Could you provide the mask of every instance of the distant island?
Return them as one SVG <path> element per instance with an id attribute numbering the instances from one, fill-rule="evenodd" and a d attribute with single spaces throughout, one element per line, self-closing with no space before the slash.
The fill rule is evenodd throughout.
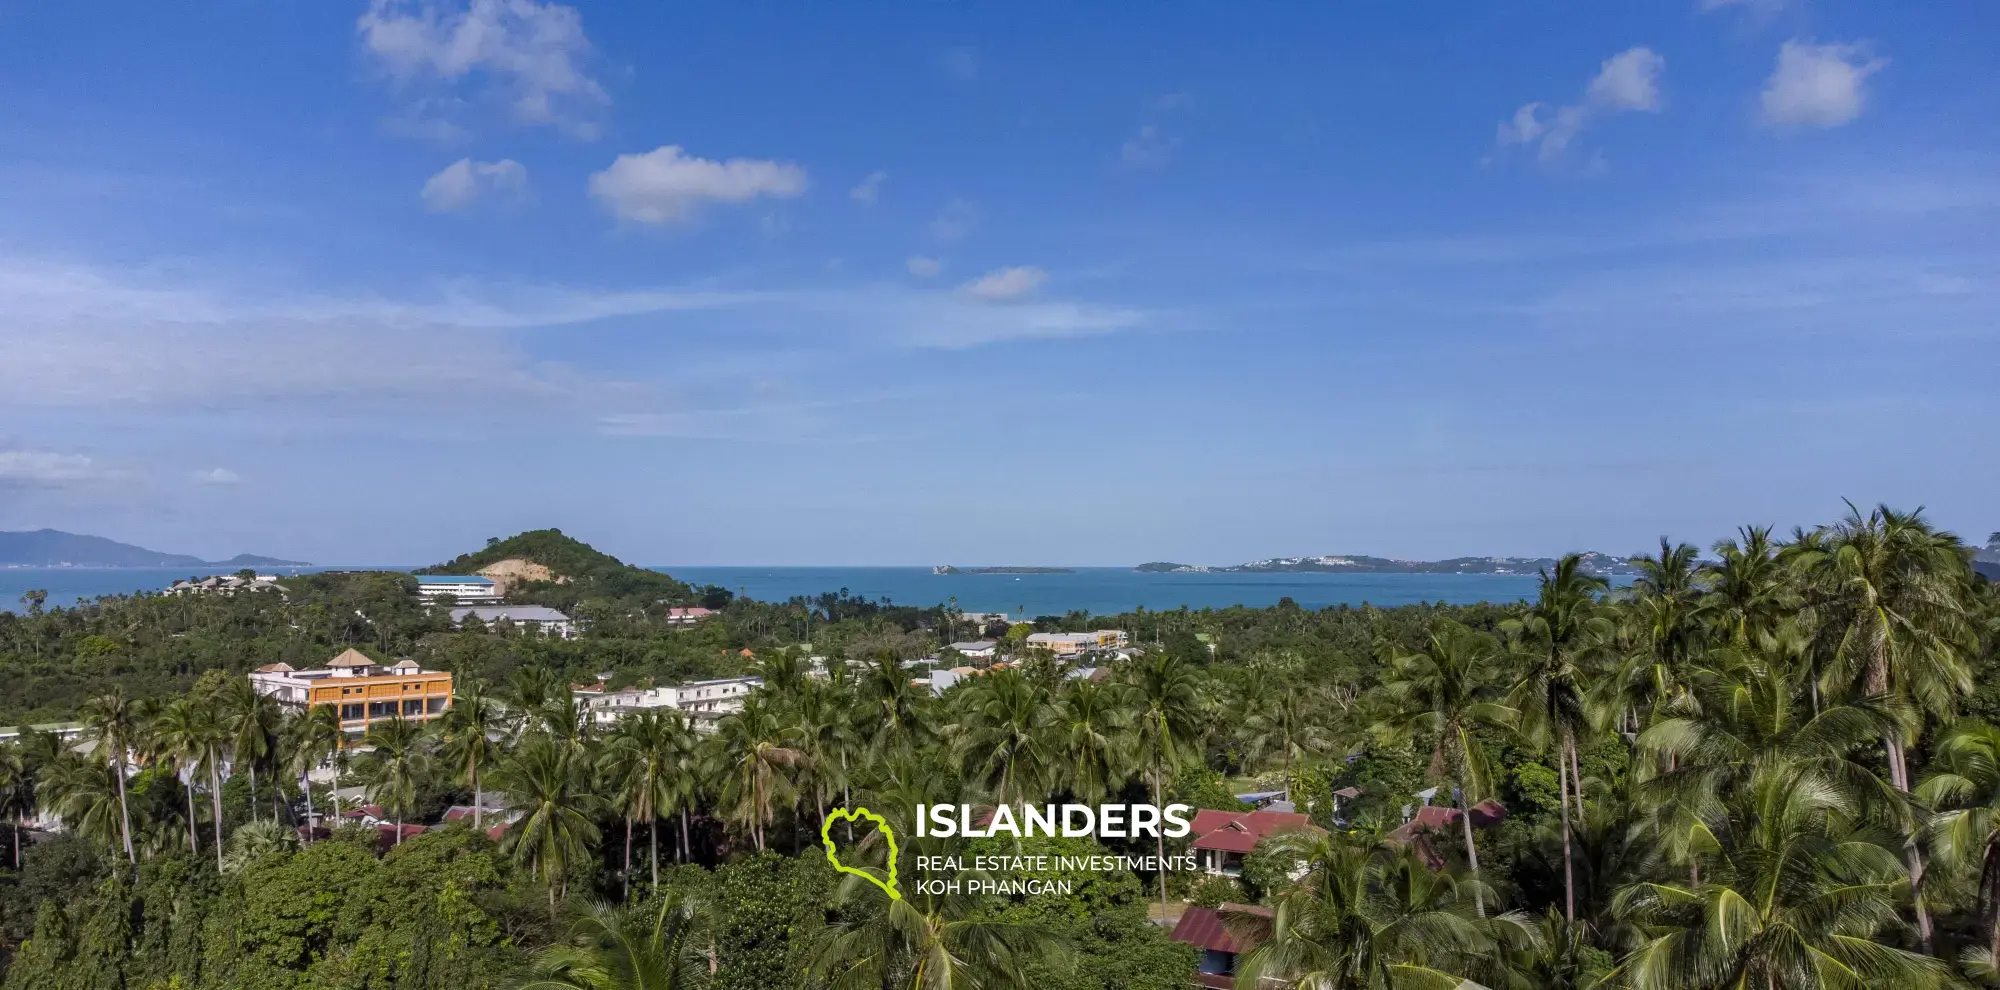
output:
<path id="1" fill-rule="evenodd" d="M 227 560 L 211 561 L 189 555 L 165 553 L 96 536 L 75 534 L 49 529 L 20 532 L 0 531 L 0 567 L 167 568 L 206 568 L 236 570 L 261 567 L 310 567 L 307 562 L 250 554 L 240 554 Z"/>
<path id="2" fill-rule="evenodd" d="M 1063 574 L 1075 572 L 1073 568 L 1047 567 L 980 567 L 962 568 L 951 565 L 937 565 L 932 568 L 934 574 L 941 575 L 980 574 Z"/>
<path id="3" fill-rule="evenodd" d="M 1157 561 L 1140 564 L 1133 570 L 1144 573 L 1409 573 L 1507 574 L 1530 575 L 1553 568 L 1557 562 L 1556 558 L 1536 557 L 1462 557 L 1436 561 L 1409 561 L 1363 555 L 1322 555 L 1312 556 L 1269 558 L 1230 566 L 1210 566 Z M 1580 553 L 1582 570 L 1590 574 L 1609 577 L 1633 576 L 1637 572 L 1627 557 L 1596 552 Z"/>

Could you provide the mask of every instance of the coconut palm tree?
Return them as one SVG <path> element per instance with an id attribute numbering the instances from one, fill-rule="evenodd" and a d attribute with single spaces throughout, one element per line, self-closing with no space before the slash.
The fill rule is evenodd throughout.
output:
<path id="1" fill-rule="evenodd" d="M 722 779 L 722 798 L 725 814 L 748 831 L 758 851 L 766 849 L 765 826 L 773 820 L 773 806 L 782 801 L 788 803 L 796 791 L 787 771 L 805 764 L 805 754 L 785 744 L 785 731 L 769 701 L 756 693 L 747 699 L 743 708 L 721 719 L 715 739 L 718 776 Z"/>
<path id="2" fill-rule="evenodd" d="M 82 706 L 82 720 L 95 739 L 98 747 L 109 761 L 115 777 L 122 845 L 129 862 L 136 863 L 126 786 L 128 761 L 139 741 L 144 721 L 142 709 L 124 696 L 122 688 L 114 686 L 110 692 L 87 699 Z"/>
<path id="3" fill-rule="evenodd" d="M 936 734 L 928 718 L 929 694 L 912 685 L 908 672 L 901 668 L 893 652 L 884 650 L 878 653 L 867 666 L 861 678 L 860 691 L 863 704 L 871 710 L 873 728 L 871 748 L 878 754 L 894 749 L 914 749 L 934 739 Z"/>
<path id="4" fill-rule="evenodd" d="M 493 785 L 508 797 L 511 806 L 521 814 L 502 838 L 502 848 L 547 884 L 551 914 L 555 910 L 560 887 L 570 865 L 588 856 L 602 835 L 594 820 L 605 804 L 593 790 L 586 755 L 561 742 L 539 734 L 526 737 L 512 755 L 495 769 Z"/>
<path id="5" fill-rule="evenodd" d="M 1925 778 L 1914 790 L 1919 804 L 1936 810 L 1927 827 L 1932 854 L 1947 868 L 1976 878 L 1977 911 L 1986 935 L 1985 958 L 1979 961 L 1989 973 L 2000 963 L 2000 730 L 1984 722 L 1962 721 L 1939 741 Z"/>
<path id="6" fill-rule="evenodd" d="M 369 727 L 361 742 L 370 749 L 356 761 L 356 770 L 363 778 L 368 798 L 393 817 L 396 830 L 395 845 L 402 843 L 404 819 L 416 809 L 420 790 L 433 772 L 433 760 L 423 738 L 421 722 L 404 720 L 399 715 L 375 721 Z"/>
<path id="7" fill-rule="evenodd" d="M 1060 694 L 1054 719 L 1055 740 L 1053 744 L 1062 770 L 1057 782 L 1083 803 L 1096 804 L 1126 784 L 1131 756 L 1131 719 L 1129 710 L 1122 703 L 1123 685 L 1098 683 L 1085 679 L 1070 682 Z"/>
<path id="8" fill-rule="evenodd" d="M 958 754 L 966 779 L 984 788 L 1000 804 L 1025 803 L 1046 793 L 1046 782 L 1054 766 L 1048 736 L 1054 717 L 1053 705 L 1045 690 L 1015 669 L 998 669 L 976 680 L 963 695 L 964 710 L 955 732 Z"/>
<path id="9" fill-rule="evenodd" d="M 1365 837 L 1300 831 L 1271 840 L 1278 854 L 1299 858 L 1306 873 L 1271 902 L 1269 918 L 1247 912 L 1226 912 L 1224 918 L 1232 932 L 1258 944 L 1239 963 L 1236 986 L 1251 990 L 1277 986 L 1302 990 L 1398 990 L 1402 988 L 1457 988 L 1468 984 L 1463 975 L 1495 948 L 1494 931 L 1507 930 L 1520 937 L 1532 937 L 1529 921 L 1513 914 L 1483 921 L 1466 912 L 1464 899 L 1450 873 L 1430 870 L 1411 847 L 1390 848 Z"/>
<path id="10" fill-rule="evenodd" d="M 675 781 L 681 761 L 680 714 L 677 710 L 647 709 L 623 717 L 614 728 L 604 748 L 602 772 L 614 806 L 626 820 L 626 835 L 623 872 L 628 896 L 633 822 L 646 821 L 649 835 L 652 886 L 658 887 L 659 850 L 658 839 L 659 819 L 676 805 Z"/>
<path id="11" fill-rule="evenodd" d="M 1510 729 L 1519 714 L 1500 701 L 1503 649 L 1493 637 L 1450 620 L 1440 620 L 1432 627 L 1426 653 L 1394 656 L 1382 684 L 1391 709 L 1376 728 L 1379 734 L 1398 744 L 1414 735 L 1435 739 L 1427 776 L 1432 781 L 1451 784 L 1460 794 L 1460 815 L 1471 873 L 1475 912 L 1485 917 L 1484 894 L 1480 884 L 1478 853 L 1468 809 L 1492 788 L 1484 749 L 1474 738 L 1480 729 L 1499 730 Z"/>
<path id="12" fill-rule="evenodd" d="M 294 849 L 298 842 L 297 833 L 277 821 L 256 821 L 244 825 L 232 833 L 222 868 L 225 873 L 236 873 L 265 856 Z"/>
<path id="13" fill-rule="evenodd" d="M 876 885 L 848 876 L 836 891 L 841 918 L 818 932 L 807 971 L 830 990 L 944 990 L 1034 986 L 1026 967 L 1034 960 L 1061 970 L 1069 961 L 1065 948 L 1035 925 L 997 920 L 975 892 L 932 892 L 932 886 L 963 888 L 985 875 L 962 870 L 955 876 L 939 872 L 929 874 L 945 883 L 908 891 L 901 899 L 889 899 Z M 920 855 L 945 856 L 948 847 L 939 841 L 914 838 L 902 851 L 905 859 Z"/>
<path id="14" fill-rule="evenodd" d="M 438 722 L 441 737 L 440 756 L 453 771 L 455 779 L 468 785 L 473 791 L 473 828 L 482 832 L 484 796 L 482 774 L 498 760 L 502 752 L 501 739 L 505 726 L 505 719 L 498 702 L 476 681 L 469 679 L 461 682 L 452 703 Z"/>
<path id="15" fill-rule="evenodd" d="M 0 815 L 11 816 L 12 864 L 17 872 L 21 867 L 21 837 L 37 807 L 37 781 L 39 768 L 28 747 L 18 743 L 0 745 Z"/>
<path id="16" fill-rule="evenodd" d="M 1144 658 L 1131 669 L 1131 704 L 1137 709 L 1134 740 L 1143 763 L 1151 769 L 1154 804 L 1164 805 L 1168 771 L 1177 771 L 1200 752 L 1198 738 L 1201 723 L 1200 680 L 1194 669 L 1176 656 L 1164 653 Z M 1164 835 L 1156 832 L 1156 850 L 1161 865 L 1158 875 L 1163 919 L 1167 910 Z"/>
<path id="17" fill-rule="evenodd" d="M 1521 673 L 1510 694 L 1509 706 L 1520 712 L 1527 727 L 1545 738 L 1552 735 L 1558 746 L 1557 755 L 1564 853 L 1565 919 L 1575 921 L 1575 893 L 1569 797 L 1574 783 L 1579 817 L 1582 813 L 1580 767 L 1574 741 L 1588 725 L 1586 654 L 1593 641 L 1609 634 L 1610 624 L 1600 613 L 1598 596 L 1607 586 L 1605 579 L 1582 572 L 1580 555 L 1570 554 L 1560 558 L 1553 572 L 1541 571 L 1537 597 L 1521 617 L 1503 623 L 1521 655 Z"/>
<path id="18" fill-rule="evenodd" d="M 332 705 L 315 705 L 308 708 L 286 725 L 290 741 L 286 749 L 291 757 L 289 770 L 301 780 L 307 807 L 307 842 L 311 841 L 319 818 L 314 801 L 311 774 L 324 765 L 342 750 L 345 741 L 337 708 Z"/>
<path id="19" fill-rule="evenodd" d="M 1780 766 L 1763 770 L 1729 804 L 1714 831 L 1728 837 L 1716 850 L 1717 864 L 1698 887 L 1639 881 L 1619 893 L 1613 910 L 1641 926 L 1651 937 L 1622 961 L 1606 982 L 1639 990 L 1708 990 L 1712 988 L 1775 988 L 1944 987 L 1956 982 L 1942 961 L 1893 946 L 1894 937 L 1905 929 L 1897 910 L 1910 880 L 1896 851 L 1896 836 L 1858 824 L 1862 808 L 1845 790 L 1812 769 Z"/>
<path id="20" fill-rule="evenodd" d="M 149 747 L 162 762 L 175 768 L 185 781 L 186 810 L 189 847 L 191 854 L 199 851 L 193 784 L 201 774 L 208 756 L 221 745 L 221 729 L 211 706 L 192 696 L 182 696 L 162 706 L 148 724 Z M 217 849 L 219 863 L 221 854 L 219 834 Z M 218 834 L 221 819 L 217 816 Z"/>
<path id="21" fill-rule="evenodd" d="M 1246 671 L 1230 704 L 1218 709 L 1217 714 L 1228 720 L 1244 747 L 1244 759 L 1255 766 L 1276 752 L 1282 764 L 1284 800 L 1291 801 L 1294 763 L 1312 750 L 1323 748 L 1328 741 L 1322 725 L 1328 700 L 1326 694 L 1297 676 L 1290 665 L 1275 667 L 1259 664 Z"/>
<path id="22" fill-rule="evenodd" d="M 591 904 L 572 926 L 569 942 L 544 949 L 534 961 L 532 976 L 512 984 L 513 990 L 687 990 L 707 986 L 711 969 L 709 912 L 702 903 L 679 891 L 668 891 L 647 907 Z"/>
<path id="23" fill-rule="evenodd" d="M 1752 643 L 1759 634 L 1772 632 L 1779 619 L 1795 610 L 1796 601 L 1768 526 L 1740 527 L 1737 538 L 1720 540 L 1712 547 L 1719 560 L 1701 567 L 1701 576 L 1708 587 L 1700 605 L 1705 618 L 1724 640 L 1742 644 Z"/>
<path id="24" fill-rule="evenodd" d="M 791 695 L 790 722 L 786 730 L 787 736 L 804 757 L 803 763 L 817 814 L 816 821 L 825 819 L 827 799 L 846 786 L 846 757 L 856 749 L 857 738 L 852 720 L 852 699 L 842 684 L 801 679 Z"/>
<path id="25" fill-rule="evenodd" d="M 257 815 L 257 769 L 274 754 L 280 715 L 275 700 L 258 692 L 248 679 L 233 679 L 226 684 L 217 700 L 228 733 L 232 765 L 247 770 L 249 787 L 248 811 L 253 822 Z"/>
<path id="26" fill-rule="evenodd" d="M 1787 557 L 1805 586 L 1801 621 L 1814 633 L 1818 655 L 1826 657 L 1825 683 L 1867 695 L 1900 695 L 1942 720 L 1973 687 L 1966 655 L 1977 643 L 1968 612 L 1970 579 L 1969 551 L 1953 534 L 1933 529 L 1918 511 L 1903 513 L 1881 504 L 1865 516 L 1850 503 L 1848 517 L 1828 529 L 1801 536 L 1787 551 Z M 1933 927 L 1922 894 L 1923 857 L 1913 838 L 1906 850 L 1916 895 L 1913 904 L 1920 940 L 1928 948 Z M 1915 739 L 1893 734 L 1883 740 L 1892 785 L 1906 793 L 1912 788 L 1904 752 Z"/>
<path id="27" fill-rule="evenodd" d="M 41 796 L 45 807 L 57 814 L 72 831 L 111 850 L 119 850 L 130 829 L 129 805 L 120 798 L 125 797 L 119 781 L 121 772 L 110 764 L 68 753 L 42 769 Z"/>

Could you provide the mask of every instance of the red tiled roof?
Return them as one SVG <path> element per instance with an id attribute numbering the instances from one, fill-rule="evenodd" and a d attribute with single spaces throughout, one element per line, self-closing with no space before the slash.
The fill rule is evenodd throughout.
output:
<path id="1" fill-rule="evenodd" d="M 489 838 L 496 842 L 500 840 L 509 826 L 503 823 L 489 827 L 486 831 Z"/>
<path id="2" fill-rule="evenodd" d="M 1226 904 L 1220 908 L 1212 909 L 1194 905 L 1188 906 L 1170 935 L 1173 940 L 1208 950 L 1233 953 L 1247 952 L 1255 944 L 1241 944 L 1229 933 L 1225 919 L 1226 914 L 1246 913 L 1266 917 L 1270 916 L 1270 909 L 1246 905 Z"/>
<path id="3" fill-rule="evenodd" d="M 1198 810 L 1191 824 L 1191 833 L 1196 836 L 1191 848 L 1238 852 L 1249 852 L 1259 839 L 1278 832 L 1309 827 L 1310 821 L 1306 814 L 1272 811 L 1232 812 L 1209 809 Z"/>

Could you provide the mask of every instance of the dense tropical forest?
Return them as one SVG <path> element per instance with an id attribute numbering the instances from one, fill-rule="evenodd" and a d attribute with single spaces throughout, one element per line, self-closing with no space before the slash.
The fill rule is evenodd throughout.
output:
<path id="1" fill-rule="evenodd" d="M 1189 986 L 1196 958 L 1158 923 L 1186 902 L 1219 909 L 1245 945 L 1239 987 L 1766 988 L 1959 986 L 2000 983 L 2000 691 L 1993 673 L 2000 604 L 1959 538 L 1886 506 L 1784 537 L 1752 527 L 1702 553 L 1671 541 L 1634 560 L 1640 578 L 1616 589 L 1563 558 L 1526 603 L 1461 607 L 1233 609 L 1038 618 L 1031 629 L 1125 628 L 1146 651 L 1086 680 L 1035 652 L 934 696 L 901 665 L 967 633 L 956 610 L 864 601 L 842 593 L 769 604 L 647 576 L 548 530 L 500 541 L 443 569 L 528 558 L 567 578 L 521 589 L 586 621 L 581 638 L 551 639 L 505 627 L 457 630 L 415 601 L 407 575 L 355 573 L 288 578 L 283 594 L 147 596 L 0 614 L 0 723 L 81 720 L 87 747 L 32 731 L 0 749 L 0 942 L 7 988 L 865 988 Z M 1224 809 L 1246 790 L 1281 790 L 1319 826 L 1267 840 L 1236 878 L 1121 872 L 1072 875 L 1069 894 L 904 894 L 833 874 L 818 846 L 825 810 L 858 803 L 895 818 L 929 803 L 1171 801 Z M 377 722 L 360 747 L 342 747 L 327 715 L 289 715 L 249 689 L 244 672 L 274 660 L 314 667 L 345 647 L 455 673 L 457 698 L 433 723 Z M 766 685 L 706 734 L 668 708 L 596 725 L 568 686 L 604 675 L 615 686 L 755 671 Z M 327 765 L 397 824 L 303 832 L 296 825 L 353 799 L 302 776 Z M 1398 827 L 1429 787 L 1442 805 L 1502 804 L 1505 820 L 1417 835 Z M 1019 839 L 1027 852 L 1153 852 L 1150 840 Z M 900 869 L 951 847 L 952 840 L 908 839 Z M 698 626 L 673 624 L 665 609 L 694 603 L 720 610 Z M 419 832 L 453 804 L 496 809 Z M 883 849 L 866 834 L 842 837 L 879 864 Z M 64 823 L 54 834 L 18 828 L 40 813 Z M 1020 640 L 1028 624 L 986 632 Z"/>

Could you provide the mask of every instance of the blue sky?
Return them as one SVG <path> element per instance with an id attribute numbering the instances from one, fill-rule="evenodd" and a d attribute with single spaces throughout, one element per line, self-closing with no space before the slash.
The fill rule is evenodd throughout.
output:
<path id="1" fill-rule="evenodd" d="M 1411 13 L 1404 5 L 1018 4 L 792 5 L 443 1 L 239 3 L 9 6 L 0 16 L 0 529 L 56 526 L 188 553 L 268 552 L 326 562 L 429 562 L 519 529 L 554 525 L 631 560 L 659 563 L 1121 563 L 1346 551 L 1406 556 L 1642 549 L 1663 533 L 1705 544 L 1743 524 L 1830 520 L 1846 498 L 1917 506 L 1969 537 L 2000 527 L 1996 368 L 2000 368 L 2000 13 L 1985 5 L 1766 0 L 1478 5 Z"/>

